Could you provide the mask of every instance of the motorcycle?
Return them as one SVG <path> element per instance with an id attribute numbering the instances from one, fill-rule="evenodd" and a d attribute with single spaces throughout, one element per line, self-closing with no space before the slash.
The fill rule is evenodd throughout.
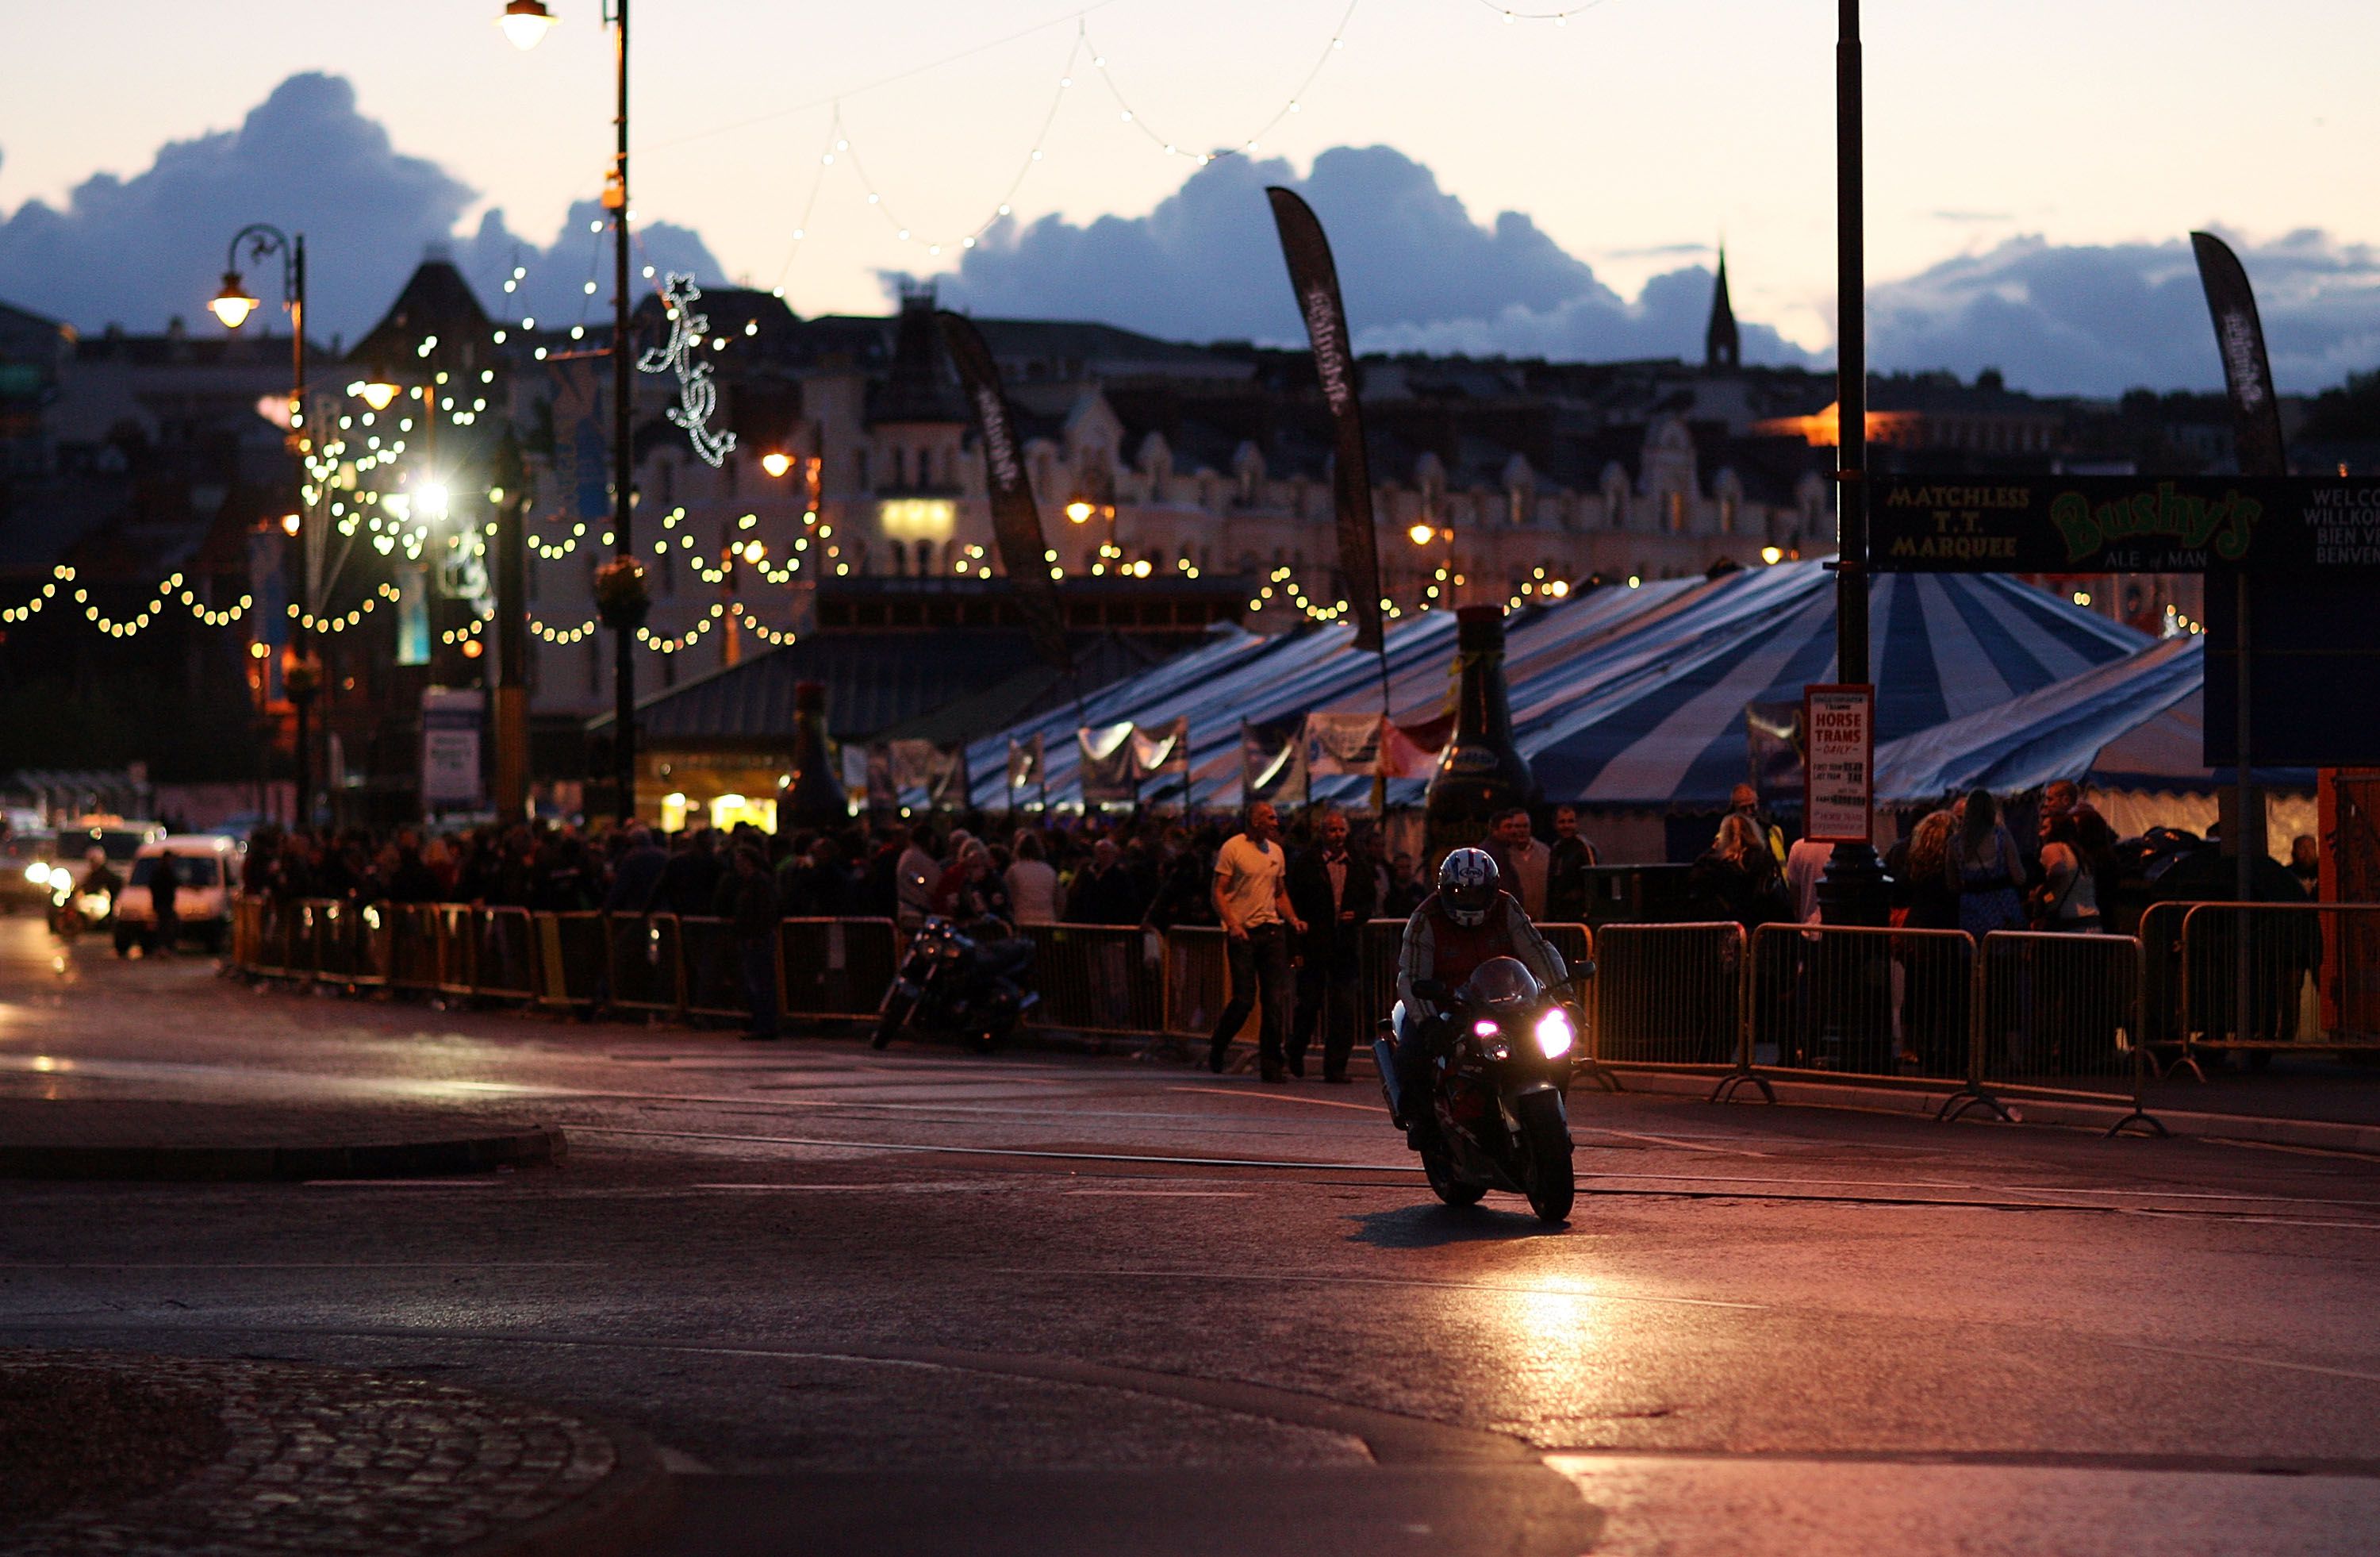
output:
<path id="1" fill-rule="evenodd" d="M 871 1047 L 882 1051 L 904 1028 L 956 1035 L 978 1052 L 990 1052 L 999 1045 L 1039 1001 L 1026 985 L 1035 951 L 1034 942 L 1007 934 L 1008 927 L 995 919 L 979 921 L 965 930 L 947 918 L 930 916 L 911 940 L 880 1006 Z"/>
<path id="2" fill-rule="evenodd" d="M 1524 1195 L 1538 1218 L 1553 1223 L 1566 1220 L 1574 1202 L 1575 1180 L 1565 1101 L 1578 1040 L 1578 1022 L 1559 995 L 1577 981 L 1547 989 L 1516 958 L 1498 957 L 1482 964 L 1458 991 L 1435 979 L 1415 981 L 1415 993 L 1441 1010 L 1444 1035 L 1431 1062 L 1431 1096 L 1409 1100 L 1401 1097 L 1396 1053 L 1402 1043 L 1427 1040 L 1420 1016 L 1398 1002 L 1375 1040 L 1374 1052 L 1390 1115 L 1402 1125 L 1408 1107 L 1432 1109 L 1439 1127 L 1436 1142 L 1421 1153 L 1430 1187 L 1443 1203 L 1460 1208 L 1476 1204 L 1489 1189 Z"/>

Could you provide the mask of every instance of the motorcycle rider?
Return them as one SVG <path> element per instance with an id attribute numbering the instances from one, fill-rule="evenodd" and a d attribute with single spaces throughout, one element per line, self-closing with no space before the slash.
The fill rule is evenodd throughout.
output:
<path id="1" fill-rule="evenodd" d="M 1570 977 L 1562 956 L 1539 934 L 1514 896 L 1501 889 L 1497 863 L 1483 848 L 1464 847 L 1451 851 L 1439 867 L 1436 888 L 1410 917 L 1402 939 L 1396 990 L 1406 1014 L 1397 1050 L 1399 1094 L 1409 1146 L 1419 1151 L 1434 1142 L 1439 1129 L 1430 1101 L 1430 1063 L 1451 1038 L 1446 1013 L 1416 992 L 1417 982 L 1433 979 L 1454 991 L 1483 963 L 1500 956 L 1515 957 L 1548 989 Z"/>

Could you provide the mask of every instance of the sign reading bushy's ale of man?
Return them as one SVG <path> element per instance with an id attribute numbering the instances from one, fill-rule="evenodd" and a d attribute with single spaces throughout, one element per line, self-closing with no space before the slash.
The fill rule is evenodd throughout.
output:
<path id="1" fill-rule="evenodd" d="M 2359 478 L 2169 478 L 2088 477 L 1950 480 L 1891 477 L 1876 480 L 1870 505 L 1872 570 L 1883 571 L 2048 573 L 2268 571 L 2323 571 L 2380 567 L 2380 480 Z"/>

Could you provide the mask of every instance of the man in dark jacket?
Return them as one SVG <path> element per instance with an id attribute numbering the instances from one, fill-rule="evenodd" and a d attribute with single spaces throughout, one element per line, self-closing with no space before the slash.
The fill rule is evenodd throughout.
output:
<path id="1" fill-rule="evenodd" d="M 718 852 L 715 831 L 708 828 L 695 833 L 686 846 L 672 855 L 659 880 L 652 909 L 690 918 L 709 914 L 725 868 Z"/>
<path id="2" fill-rule="evenodd" d="M 650 831 L 640 825 L 629 830 L 627 844 L 601 906 L 613 913 L 641 914 L 654 906 L 653 901 L 659 882 L 670 860 L 668 853 L 657 845 Z"/>
<path id="3" fill-rule="evenodd" d="M 1598 863 L 1595 846 L 1579 833 L 1577 810 L 1571 805 L 1560 805 L 1553 811 L 1555 837 L 1548 865 L 1546 921 L 1551 923 L 1585 923 L 1588 909 L 1588 871 Z"/>
<path id="4" fill-rule="evenodd" d="M 1348 848 L 1350 824 L 1342 813 L 1326 812 L 1317 829 L 1318 844 L 1297 855 L 1289 867 L 1286 886 L 1293 908 L 1306 928 L 1297 945 L 1302 959 L 1296 977 L 1296 1006 L 1286 1058 L 1291 1075 L 1303 1077 L 1305 1053 L 1318 1024 L 1323 1030 L 1323 1080 L 1343 1084 L 1354 1040 L 1362 935 L 1377 906 L 1377 881 L 1368 864 Z"/>
<path id="5" fill-rule="evenodd" d="M 771 1041 L 778 1037 L 779 1014 L 775 947 L 780 918 L 775 882 L 758 849 L 741 845 L 734 850 L 731 872 L 722 877 L 718 891 L 719 905 L 731 923 L 738 966 L 752 1021 L 747 1039 Z"/>

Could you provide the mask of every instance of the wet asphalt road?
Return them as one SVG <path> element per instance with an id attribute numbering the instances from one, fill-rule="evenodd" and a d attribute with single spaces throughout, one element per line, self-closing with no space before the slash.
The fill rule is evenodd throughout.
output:
<path id="1" fill-rule="evenodd" d="M 1160 1062 L 868 1051 L 850 1039 L 742 1045 L 729 1036 L 248 991 L 197 958 L 122 965 L 90 944 L 60 955 L 35 921 L 0 919 L 0 1120 L 43 1101 L 104 1123 L 110 1100 L 176 1105 L 195 1131 L 312 1115 L 460 1132 L 485 1122 L 557 1123 L 571 1140 L 563 1167 L 453 1181 L 212 1186 L 0 1184 L 0 1344 L 93 1345 L 407 1368 L 633 1422 L 670 1453 L 683 1506 L 655 1553 L 928 1551 L 1688 1553 L 2370 1551 L 2380 1526 L 2380 1177 L 2371 1161 L 2328 1153 L 1647 1097 L 1574 1096 L 1583 1197 L 1568 1228 L 1544 1228 L 1506 1196 L 1468 1212 L 1436 1206 L 1369 1088 L 1269 1087 Z"/>

